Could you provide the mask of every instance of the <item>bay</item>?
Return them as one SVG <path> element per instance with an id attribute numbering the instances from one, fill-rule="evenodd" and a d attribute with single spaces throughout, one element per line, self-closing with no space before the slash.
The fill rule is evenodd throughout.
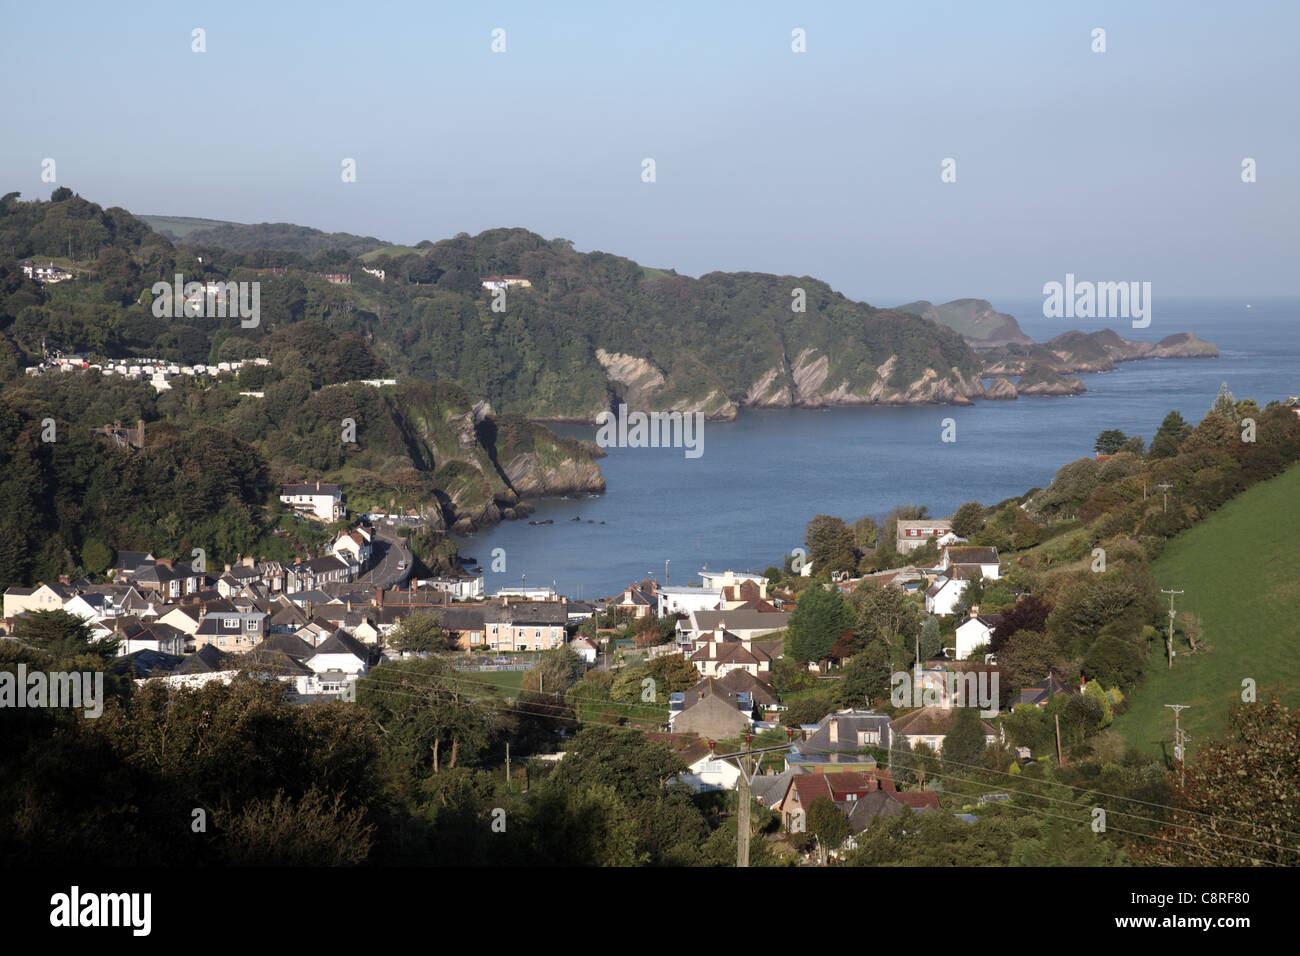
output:
<path id="1" fill-rule="evenodd" d="M 613 448 L 599 461 L 608 489 L 602 496 L 536 500 L 533 521 L 554 520 L 550 526 L 508 521 L 457 540 L 462 553 L 479 559 L 487 588 L 554 585 L 570 598 L 609 596 L 647 575 L 675 584 L 697 582 L 700 568 L 763 570 L 800 545 L 807 523 L 816 514 L 834 514 L 850 522 L 866 514 L 880 519 L 897 503 L 925 504 L 933 515 L 946 516 L 967 500 L 992 504 L 1050 482 L 1058 467 L 1092 453 L 1097 433 L 1111 427 L 1150 440 L 1163 417 L 1174 408 L 1192 423 L 1201 420 L 1224 381 L 1238 399 L 1255 398 L 1260 404 L 1300 393 L 1300 299 L 1156 300 L 1151 327 L 1137 330 L 1120 321 L 1045 320 L 1041 299 L 993 302 L 996 309 L 1015 315 L 1025 332 L 1040 342 L 1073 327 L 1089 331 L 1111 326 L 1125 338 L 1155 341 L 1174 332 L 1191 331 L 1220 347 L 1219 359 L 1160 360 L 1122 363 L 1116 372 L 1079 375 L 1089 392 L 1076 397 L 1022 397 L 1014 401 L 977 401 L 973 407 L 926 406 L 743 410 L 735 422 L 706 422 L 702 456 L 688 460 L 681 449 Z M 594 426 L 556 426 L 559 433 L 594 439 Z M 956 422 L 956 442 L 940 440 L 945 418 Z M 503 549 L 505 571 L 491 571 L 494 549 Z"/>

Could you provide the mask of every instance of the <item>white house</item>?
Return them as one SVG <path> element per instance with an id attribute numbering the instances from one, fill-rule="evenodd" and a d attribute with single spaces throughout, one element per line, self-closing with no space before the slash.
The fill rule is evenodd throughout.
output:
<path id="1" fill-rule="evenodd" d="M 280 501 L 293 507 L 296 511 L 316 518 L 327 523 L 342 519 L 346 513 L 342 500 L 341 489 L 337 485 L 318 482 L 310 484 L 286 484 L 282 486 Z"/>
<path id="2" fill-rule="evenodd" d="M 347 685 L 365 675 L 368 670 L 369 652 L 362 643 L 342 630 L 337 630 L 316 648 L 316 653 L 305 662 L 315 676 L 310 686 L 320 693 L 340 693 Z"/>
<path id="3" fill-rule="evenodd" d="M 363 567 L 369 560 L 372 552 L 372 547 L 369 533 L 362 527 L 351 531 L 341 532 L 333 544 L 331 549 L 335 555 L 348 559 Z"/>
<path id="4" fill-rule="evenodd" d="M 591 665 L 595 663 L 597 656 L 597 649 L 595 645 L 585 637 L 580 637 L 570 642 L 569 647 L 582 658 L 586 664 Z"/>
<path id="5" fill-rule="evenodd" d="M 679 775 L 676 779 L 690 787 L 697 792 L 712 790 L 728 790 L 738 788 L 739 769 L 729 761 L 717 759 L 711 751 L 695 759 L 688 766 L 688 773 Z"/>
<path id="6" fill-rule="evenodd" d="M 951 615 L 965 590 L 968 581 L 974 577 L 978 569 L 968 565 L 957 565 L 949 568 L 946 573 L 934 579 L 926 591 L 926 609 L 928 613 L 943 616 Z"/>
<path id="7" fill-rule="evenodd" d="M 3 601 L 3 617 L 9 620 L 27 611 L 53 610 L 62 610 L 65 601 L 74 595 L 71 589 L 61 585 L 51 585 L 42 583 L 33 588 L 11 587 L 4 592 Z"/>
<path id="8" fill-rule="evenodd" d="M 972 605 L 969 618 L 956 628 L 956 659 L 961 660 L 969 659 L 973 650 L 980 645 L 986 646 L 990 643 L 992 634 L 1002 619 L 1001 615 L 980 615 L 978 605 Z"/>
<path id="9" fill-rule="evenodd" d="M 705 610 L 719 610 L 722 600 L 722 588 L 694 587 L 682 587 L 662 587 L 655 592 L 658 600 L 657 616 L 662 617 L 675 614 L 688 614 L 694 611 Z"/>

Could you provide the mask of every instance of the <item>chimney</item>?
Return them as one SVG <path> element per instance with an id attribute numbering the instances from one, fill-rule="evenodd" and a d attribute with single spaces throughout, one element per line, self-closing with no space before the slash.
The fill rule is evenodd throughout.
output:
<path id="1" fill-rule="evenodd" d="M 970 607 L 970 611 L 969 615 L 971 619 L 976 619 L 979 615 L 980 606 L 977 604 L 975 604 Z"/>
<path id="2" fill-rule="evenodd" d="M 829 739 L 831 743 L 838 743 L 839 738 L 838 733 L 838 720 L 836 717 L 832 716 L 829 722 Z"/>
<path id="3" fill-rule="evenodd" d="M 376 600 L 376 606 L 383 608 L 383 603 L 384 591 L 382 587 L 377 589 Z"/>
<path id="4" fill-rule="evenodd" d="M 717 657 L 718 641 L 710 642 L 710 659 L 716 659 Z"/>
<path id="5" fill-rule="evenodd" d="M 138 447 L 143 450 L 145 441 L 145 423 L 143 419 L 138 420 L 137 437 Z"/>

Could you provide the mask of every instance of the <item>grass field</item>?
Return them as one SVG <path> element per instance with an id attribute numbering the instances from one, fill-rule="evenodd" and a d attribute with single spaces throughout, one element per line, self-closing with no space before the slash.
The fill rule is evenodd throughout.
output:
<path id="1" fill-rule="evenodd" d="M 190 232 L 217 226 L 231 224 L 225 221 L 188 217 L 143 215 L 136 217 L 145 221 L 156 231 L 167 230 L 182 240 Z"/>
<path id="2" fill-rule="evenodd" d="M 1175 610 L 1197 614 L 1205 625 L 1200 651 L 1191 655 L 1186 644 L 1177 639 L 1172 670 L 1166 665 L 1163 640 L 1155 642 L 1146 679 L 1129 700 L 1129 710 L 1115 721 L 1115 729 L 1131 744 L 1145 751 L 1172 754 L 1173 714 L 1164 704 L 1188 704 L 1180 721 L 1190 733 L 1189 757 L 1194 757 L 1199 742 L 1223 734 L 1228 707 L 1241 699 L 1243 679 L 1253 678 L 1261 701 L 1276 687 L 1287 706 L 1300 704 L 1300 528 L 1300 466 L 1293 466 L 1287 472 L 1240 495 L 1206 520 L 1172 540 L 1153 567 L 1159 588 L 1186 591 L 1175 597 Z"/>
<path id="3" fill-rule="evenodd" d="M 423 255 L 427 250 L 418 249 L 410 246 L 398 245 L 387 245 L 366 253 L 359 257 L 365 262 L 370 262 L 382 255 L 387 255 L 393 257 L 398 257 L 409 254 L 414 254 Z"/>

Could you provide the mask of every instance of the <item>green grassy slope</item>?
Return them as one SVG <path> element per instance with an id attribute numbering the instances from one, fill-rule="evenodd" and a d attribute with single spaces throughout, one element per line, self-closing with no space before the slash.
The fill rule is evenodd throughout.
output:
<path id="1" fill-rule="evenodd" d="M 1148 678 L 1130 700 L 1129 710 L 1114 725 L 1129 743 L 1145 750 L 1172 753 L 1173 714 L 1164 704 L 1191 704 L 1181 720 L 1193 737 L 1189 750 L 1193 760 L 1199 742 L 1223 732 L 1227 709 L 1241 698 L 1243 678 L 1254 678 L 1260 700 L 1276 687 L 1288 706 L 1300 704 L 1300 498 L 1300 466 L 1294 466 L 1285 473 L 1240 495 L 1206 520 L 1171 541 L 1153 567 L 1159 587 L 1186 591 L 1176 598 L 1175 608 L 1199 615 L 1204 625 L 1203 649 L 1192 655 L 1184 641 L 1176 638 L 1174 666 L 1168 669 L 1162 641 L 1154 642 Z"/>

